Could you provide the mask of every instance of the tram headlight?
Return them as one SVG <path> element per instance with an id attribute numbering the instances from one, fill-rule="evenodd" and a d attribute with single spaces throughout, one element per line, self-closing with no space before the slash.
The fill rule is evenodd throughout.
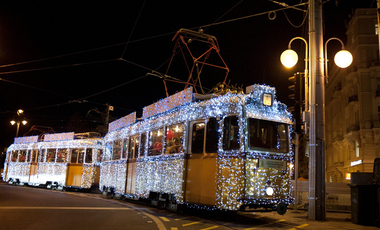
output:
<path id="1" fill-rule="evenodd" d="M 274 192 L 273 188 L 271 187 L 267 187 L 266 189 L 266 193 L 268 196 L 272 196 Z"/>

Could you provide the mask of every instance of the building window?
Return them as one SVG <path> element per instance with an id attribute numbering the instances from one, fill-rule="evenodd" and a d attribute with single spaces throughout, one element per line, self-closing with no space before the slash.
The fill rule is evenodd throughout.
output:
<path id="1" fill-rule="evenodd" d="M 378 35 L 378 24 L 376 22 L 375 27 L 375 34 Z"/>
<path id="2" fill-rule="evenodd" d="M 356 140 L 355 145 L 356 153 L 356 157 L 359 157 L 359 144 Z"/>

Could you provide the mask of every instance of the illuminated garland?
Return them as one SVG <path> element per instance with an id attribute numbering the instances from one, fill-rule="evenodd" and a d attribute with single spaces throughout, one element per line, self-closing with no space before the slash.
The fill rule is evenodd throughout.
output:
<path id="1" fill-rule="evenodd" d="M 219 119 L 219 129 L 220 137 L 218 146 L 217 171 L 215 178 L 217 186 L 215 206 L 207 207 L 196 204 L 186 204 L 193 207 L 211 209 L 237 210 L 241 205 L 256 204 L 263 206 L 276 204 L 280 201 L 288 204 L 292 203 L 289 163 L 294 163 L 293 149 L 286 153 L 263 152 L 247 150 L 247 146 L 242 144 L 239 150 L 224 150 L 223 141 L 224 117 L 238 115 L 239 130 L 238 137 L 239 143 L 248 143 L 248 133 L 246 117 L 283 123 L 291 124 L 291 114 L 287 111 L 286 106 L 275 100 L 275 88 L 261 85 L 253 85 L 249 94 L 236 94 L 230 93 L 207 100 L 196 102 L 190 102 L 161 113 L 149 112 L 153 116 L 147 117 L 141 121 L 123 128 L 108 133 L 105 138 L 105 142 L 111 142 L 129 137 L 137 134 L 144 133 L 148 136 L 150 131 L 160 129 L 175 124 L 185 124 L 191 121 L 213 117 Z M 175 155 L 164 155 L 138 158 L 136 163 L 135 188 L 132 194 L 146 199 L 151 191 L 164 193 L 175 194 L 178 203 L 183 203 L 183 174 L 185 170 L 184 159 L 184 153 Z M 117 169 L 119 164 L 126 164 L 122 161 L 107 161 L 102 164 L 101 179 L 102 185 L 113 186 L 117 184 L 115 176 L 123 173 L 124 169 Z M 266 159 L 284 161 L 288 162 L 285 170 L 258 168 L 257 159 Z M 265 92 L 274 96 L 272 106 L 265 106 L 262 102 L 262 97 Z M 274 194 L 270 198 L 264 193 L 269 181 L 274 190 Z M 148 139 L 143 147 L 146 153 L 151 144 Z M 107 151 L 104 159 L 111 159 L 112 151 Z M 255 169 L 255 172 L 247 171 L 247 169 Z M 167 143 L 163 142 L 163 149 Z M 152 110 L 153 106 L 148 108 Z"/>
<path id="2" fill-rule="evenodd" d="M 93 163 L 87 163 L 83 164 L 81 179 L 81 188 L 90 188 L 95 178 L 96 174 L 95 165 L 98 165 L 96 153 L 103 148 L 103 139 L 92 139 L 66 140 L 74 137 L 74 133 L 63 133 L 62 135 L 56 134 L 50 138 L 48 142 L 25 142 L 12 144 L 9 148 L 8 147 L 6 160 L 4 166 L 4 173 L 3 180 L 7 181 L 12 178 L 14 179 L 18 179 L 23 183 L 28 183 L 33 185 L 46 184 L 47 181 L 55 182 L 62 186 L 66 185 L 66 178 L 68 163 L 66 162 L 59 163 L 51 162 L 40 162 L 42 155 L 42 149 L 56 149 L 91 148 L 93 149 L 92 160 Z M 31 174 L 31 170 L 32 164 L 28 162 L 10 162 L 10 155 L 12 151 L 17 151 L 20 150 L 35 150 L 39 150 L 39 154 L 38 158 L 39 160 L 36 174 Z M 67 161 L 68 153 L 65 160 Z M 46 158 L 46 153 L 44 157 Z"/>

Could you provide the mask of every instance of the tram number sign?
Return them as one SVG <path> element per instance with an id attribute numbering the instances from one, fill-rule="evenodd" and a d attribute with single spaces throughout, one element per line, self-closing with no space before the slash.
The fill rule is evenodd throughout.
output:
<path id="1" fill-rule="evenodd" d="M 272 94 L 266 93 L 263 94 L 263 98 L 262 101 L 263 99 L 263 104 L 267 106 L 272 106 Z"/>
<path id="2" fill-rule="evenodd" d="M 277 160 L 267 159 L 259 159 L 259 167 L 266 168 L 272 168 L 282 170 L 286 170 L 286 161 Z"/>

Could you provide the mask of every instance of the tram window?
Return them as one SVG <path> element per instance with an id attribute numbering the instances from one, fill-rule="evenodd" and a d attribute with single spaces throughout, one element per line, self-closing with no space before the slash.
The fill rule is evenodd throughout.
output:
<path id="1" fill-rule="evenodd" d="M 184 124 L 176 124 L 166 127 L 166 154 L 183 153 L 184 132 Z"/>
<path id="2" fill-rule="evenodd" d="M 97 162 L 101 162 L 102 160 L 103 154 L 103 150 L 102 149 L 98 149 L 97 152 Z"/>
<path id="3" fill-rule="evenodd" d="M 85 159 L 85 163 L 92 163 L 92 155 L 93 149 L 91 148 L 87 148 L 86 151 Z"/>
<path id="4" fill-rule="evenodd" d="M 27 150 L 20 150 L 19 153 L 18 162 L 25 162 L 26 158 L 26 156 Z"/>
<path id="5" fill-rule="evenodd" d="M 219 124 L 216 118 L 210 118 L 207 122 L 206 142 L 206 153 L 216 153 L 218 149 L 219 135 L 219 130 L 218 132 L 219 127 Z"/>
<path id="6" fill-rule="evenodd" d="M 11 161 L 13 162 L 17 162 L 18 152 L 17 150 L 13 150 L 11 153 Z"/>
<path id="7" fill-rule="evenodd" d="M 35 163 L 38 162 L 38 158 L 39 152 L 38 150 L 32 150 L 32 157 L 31 162 Z"/>
<path id="8" fill-rule="evenodd" d="M 239 139 L 238 135 L 239 131 L 238 121 L 238 117 L 234 116 L 230 117 L 226 117 L 224 120 L 224 135 L 223 139 L 224 149 L 227 150 L 235 149 L 239 149 Z"/>
<path id="9" fill-rule="evenodd" d="M 47 160 L 45 161 L 50 162 L 55 162 L 56 154 L 56 149 L 47 149 Z"/>
<path id="10" fill-rule="evenodd" d="M 147 140 L 147 136 L 146 133 L 142 133 L 141 136 L 141 143 L 139 151 L 139 157 L 145 157 L 146 150 L 145 149 L 145 145 Z"/>
<path id="11" fill-rule="evenodd" d="M 41 152 L 41 156 L 39 162 L 45 162 L 46 154 L 46 149 L 43 149 Z"/>
<path id="12" fill-rule="evenodd" d="M 113 151 L 112 160 L 119 160 L 121 157 L 121 140 L 115 140 L 113 144 Z"/>
<path id="13" fill-rule="evenodd" d="M 27 157 L 26 162 L 30 163 L 31 162 L 32 154 L 33 154 L 32 150 L 27 150 Z"/>
<path id="14" fill-rule="evenodd" d="M 60 148 L 59 150 L 58 148 L 57 159 L 57 163 L 66 163 L 67 159 L 68 149 L 64 148 Z"/>
<path id="15" fill-rule="evenodd" d="M 137 135 L 130 137 L 129 146 L 129 153 L 128 158 L 131 159 L 135 158 L 137 155 L 138 150 L 139 146 L 139 136 Z"/>
<path id="16" fill-rule="evenodd" d="M 200 122 L 198 123 L 194 123 L 192 127 L 192 135 L 191 152 L 194 153 L 203 153 L 204 139 L 205 122 Z"/>
<path id="17" fill-rule="evenodd" d="M 288 148 L 287 125 L 275 122 L 261 120 L 250 118 L 249 121 L 249 148 L 267 149 L 278 152 L 287 152 Z"/>
<path id="18" fill-rule="evenodd" d="M 156 129 L 158 130 L 151 131 L 149 134 L 150 139 L 149 142 L 150 143 L 149 146 L 148 156 L 151 156 L 158 155 L 162 154 L 163 146 L 164 133 L 164 129 Z"/>
<path id="19" fill-rule="evenodd" d="M 83 163 L 85 153 L 84 149 L 80 149 L 78 159 L 78 163 Z"/>
<path id="20" fill-rule="evenodd" d="M 122 158 L 125 159 L 127 158 L 128 150 L 127 152 L 128 148 L 128 139 L 124 139 L 123 141 L 122 154 Z"/>
<path id="21" fill-rule="evenodd" d="M 107 142 L 105 148 L 105 152 L 103 156 L 103 161 L 109 161 L 111 160 L 112 146 L 112 142 Z"/>
<path id="22" fill-rule="evenodd" d="M 71 161 L 69 162 L 74 163 L 83 163 L 84 153 L 85 153 L 83 148 L 77 149 L 79 148 L 74 148 L 76 149 L 72 149 L 71 157 Z"/>

